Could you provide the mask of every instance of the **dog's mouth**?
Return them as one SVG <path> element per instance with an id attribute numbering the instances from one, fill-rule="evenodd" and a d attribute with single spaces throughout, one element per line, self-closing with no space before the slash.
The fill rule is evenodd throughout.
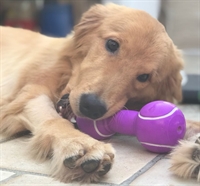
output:
<path id="1" fill-rule="evenodd" d="M 64 118 L 69 120 L 76 115 L 79 116 L 90 118 L 90 119 L 95 120 L 101 118 L 107 111 L 106 104 L 102 101 L 94 94 L 82 94 L 80 97 L 79 104 L 79 108 L 78 112 L 73 112 L 73 108 L 70 103 L 69 94 L 66 94 L 57 102 L 56 107 L 57 112 Z"/>
<path id="2" fill-rule="evenodd" d="M 57 112 L 64 118 L 70 121 L 73 121 L 76 116 L 85 117 L 94 120 L 98 120 L 102 118 L 108 117 L 111 115 L 112 115 L 122 108 L 119 106 L 121 106 L 123 102 L 119 102 L 119 103 L 116 108 L 117 109 L 112 109 L 116 112 L 112 113 L 107 111 L 110 111 L 110 109 L 107 109 L 107 106 L 104 101 L 103 101 L 98 97 L 94 94 L 82 94 L 80 98 L 79 105 L 79 111 L 74 113 L 72 108 L 73 108 L 70 104 L 69 94 L 66 94 L 57 102 L 56 107 Z"/>
<path id="3" fill-rule="evenodd" d="M 56 107 L 56 111 L 64 118 L 70 121 L 74 118 L 75 115 L 74 114 L 71 108 L 69 100 L 69 94 L 66 94 L 57 102 Z"/>

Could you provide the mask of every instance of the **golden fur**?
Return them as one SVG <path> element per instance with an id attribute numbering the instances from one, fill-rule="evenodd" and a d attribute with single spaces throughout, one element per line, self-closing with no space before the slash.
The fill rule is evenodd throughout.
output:
<path id="1" fill-rule="evenodd" d="M 97 181 L 105 172 L 105 166 L 113 164 L 114 150 L 111 145 L 100 142 L 75 129 L 69 121 L 62 118 L 55 110 L 55 104 L 63 94 L 70 93 L 70 103 L 74 113 L 80 116 L 79 105 L 80 96 L 85 93 L 94 93 L 106 103 L 108 109 L 103 118 L 113 115 L 125 105 L 130 109 L 138 109 L 148 102 L 160 99 L 172 102 L 181 100 L 181 78 L 180 71 L 183 66 L 181 55 L 167 34 L 163 26 L 155 19 L 145 12 L 111 4 L 106 6 L 96 5 L 84 14 L 79 24 L 75 26 L 74 33 L 64 38 L 59 39 L 47 37 L 40 34 L 25 30 L 7 27 L 0 27 L 1 74 L 1 98 L 0 103 L 1 113 L 0 117 L 1 121 L 0 127 L 2 132 L 8 136 L 24 130 L 30 130 L 33 134 L 29 146 L 34 156 L 38 159 L 45 159 L 50 157 L 52 166 L 52 175 L 62 181 L 66 182 L 75 180 L 86 181 Z M 184 161 L 177 161 L 180 152 L 185 148 L 184 152 L 189 154 L 194 147 L 199 148 L 197 144 L 191 142 L 187 144 L 183 143 L 172 155 L 173 162 L 172 170 L 177 174 L 186 178 L 192 175 L 186 172 L 186 166 L 178 170 L 177 166 L 184 165 Z M 105 42 L 109 39 L 114 39 L 120 43 L 119 51 L 115 54 L 109 53 L 105 48 Z M 86 173 L 87 165 L 92 160 L 99 161 L 99 167 L 90 173 Z M 137 80 L 139 74 L 150 74 L 148 81 L 142 83 Z M 67 160 L 68 166 L 64 166 L 63 160 L 73 158 L 72 165 Z M 182 154 L 183 158 L 188 159 L 188 164 L 190 157 Z M 198 172 L 198 181 L 200 177 Z"/>

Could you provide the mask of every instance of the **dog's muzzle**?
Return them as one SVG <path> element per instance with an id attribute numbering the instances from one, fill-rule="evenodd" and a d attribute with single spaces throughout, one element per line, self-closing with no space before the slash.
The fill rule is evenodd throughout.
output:
<path id="1" fill-rule="evenodd" d="M 106 104 L 101 100 L 94 94 L 82 94 L 80 100 L 79 107 L 79 111 L 85 116 L 94 120 L 99 118 L 103 116 L 107 111 Z"/>

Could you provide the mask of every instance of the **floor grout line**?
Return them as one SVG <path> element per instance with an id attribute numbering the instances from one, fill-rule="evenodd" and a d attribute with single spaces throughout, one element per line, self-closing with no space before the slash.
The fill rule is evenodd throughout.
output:
<path id="1" fill-rule="evenodd" d="M 111 186 L 119 186 L 119 184 L 110 183 L 104 182 L 100 182 L 96 183 L 97 185 L 98 186 L 98 185 Z"/>
<path id="2" fill-rule="evenodd" d="M 21 174 L 19 174 L 15 173 L 15 174 L 1 181 L 0 182 L 0 186 L 2 184 L 6 184 L 7 183 L 11 180 L 21 176 Z"/>
<path id="3" fill-rule="evenodd" d="M 28 174 L 33 175 L 41 176 L 50 177 L 50 175 L 46 174 L 33 172 L 27 171 L 16 170 L 5 168 L 0 168 L 0 170 L 5 171 L 12 172 L 18 175 Z"/>
<path id="4" fill-rule="evenodd" d="M 156 164 L 156 163 L 162 159 L 167 155 L 165 154 L 160 154 L 158 155 L 149 162 L 143 167 L 138 171 L 126 180 L 124 181 L 120 184 L 118 185 L 121 186 L 128 186 L 130 184 L 137 178 L 143 174 Z"/>

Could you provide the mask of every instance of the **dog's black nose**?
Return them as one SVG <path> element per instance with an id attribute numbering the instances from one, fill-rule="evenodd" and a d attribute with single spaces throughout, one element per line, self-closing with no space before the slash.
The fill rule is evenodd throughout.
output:
<path id="1" fill-rule="evenodd" d="M 107 112 L 106 105 L 103 101 L 98 98 L 95 94 L 83 94 L 80 99 L 80 103 L 79 108 L 80 112 L 85 116 L 92 119 L 97 119 L 101 117 Z"/>

